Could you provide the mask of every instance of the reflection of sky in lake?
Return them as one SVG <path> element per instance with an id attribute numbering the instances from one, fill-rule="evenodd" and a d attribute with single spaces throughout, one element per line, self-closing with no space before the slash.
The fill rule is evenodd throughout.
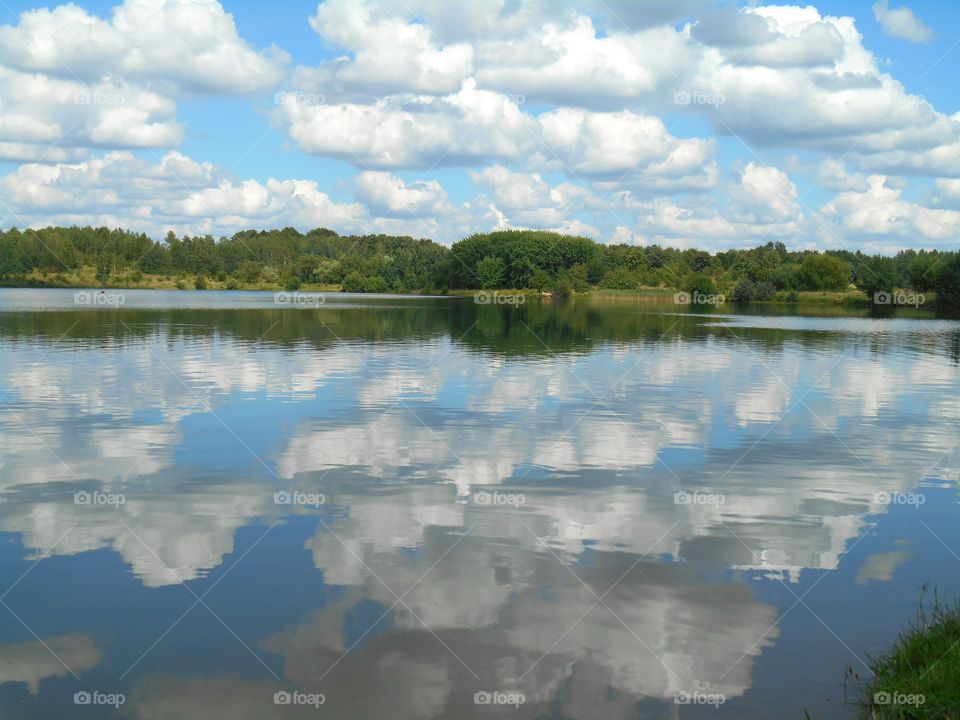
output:
<path id="1" fill-rule="evenodd" d="M 0 707 L 11 717 L 70 716 L 73 692 L 86 688 L 128 694 L 126 713 L 135 717 L 281 717 L 317 711 L 273 705 L 273 693 L 283 688 L 325 693 L 328 717 L 490 717 L 498 709 L 473 705 L 475 691 L 500 689 L 527 695 L 516 717 L 778 717 L 810 711 L 814 717 L 844 717 L 842 670 L 882 650 L 909 616 L 925 580 L 955 593 L 957 424 L 956 322 L 934 319 L 641 315 L 637 308 L 593 308 L 587 316 L 551 307 L 449 309 L 456 299 L 280 311 L 271 308 L 153 309 L 116 312 L 34 311 L 0 314 L 0 593 L 0 615 Z M 673 704 L 677 692 L 722 693 L 727 701 L 720 709 Z M 122 493 L 121 507 L 75 504 L 74 492 Z M 280 491 L 325 496 L 320 507 L 275 504 Z M 534 341 L 524 353 L 508 351 L 518 331 Z M 924 505 L 889 504 L 920 494 Z"/>

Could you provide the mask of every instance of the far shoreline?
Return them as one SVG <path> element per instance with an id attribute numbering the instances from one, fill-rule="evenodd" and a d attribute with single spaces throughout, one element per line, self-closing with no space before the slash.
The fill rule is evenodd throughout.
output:
<path id="1" fill-rule="evenodd" d="M 105 282 L 97 282 L 91 273 L 31 274 L 27 276 L 0 278 L 0 287 L 15 289 L 131 290 L 246 291 L 277 292 L 345 292 L 340 284 L 301 283 L 299 287 L 292 288 L 278 282 L 242 282 L 235 279 L 203 278 L 203 287 L 197 287 L 197 278 L 189 275 L 174 276 L 144 275 L 138 280 L 121 276 L 112 277 Z M 732 307 L 752 305 L 761 306 L 821 305 L 854 308 L 879 308 L 862 292 L 852 288 L 842 291 L 778 291 L 772 298 L 764 300 L 755 299 L 745 303 L 734 302 L 725 298 L 714 306 Z M 641 299 L 664 300 L 683 292 L 679 287 L 640 287 L 634 290 L 591 287 L 589 291 L 571 292 L 569 296 L 609 300 L 632 300 Z M 554 291 L 506 288 L 490 289 L 458 289 L 445 290 L 418 289 L 392 294 L 416 296 L 421 295 L 471 298 L 485 293 L 547 299 L 559 299 L 567 297 Z M 923 307 L 935 310 L 935 294 L 931 292 L 926 294 Z M 375 295 L 379 293 L 359 293 Z"/>

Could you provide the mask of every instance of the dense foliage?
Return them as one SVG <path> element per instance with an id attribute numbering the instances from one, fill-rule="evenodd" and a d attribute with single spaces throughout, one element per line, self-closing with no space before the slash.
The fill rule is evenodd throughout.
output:
<path id="1" fill-rule="evenodd" d="M 593 287 L 626 291 L 644 288 L 671 288 L 704 293 L 720 292 L 734 302 L 772 299 L 778 293 L 859 290 L 870 297 L 898 289 L 936 293 L 941 305 L 960 306 L 960 254 L 949 252 L 908 250 L 889 258 L 848 251 L 790 251 L 779 242 L 748 250 L 735 249 L 713 254 L 700 250 L 681 250 L 657 246 L 605 245 L 586 238 L 541 231 L 500 231 L 471 235 L 448 248 L 428 240 L 380 235 L 343 237 L 329 229 L 316 229 L 304 234 L 292 229 L 238 232 L 229 238 L 175 236 L 172 232 L 161 242 L 141 233 L 103 228 L 55 227 L 35 230 L 0 232 L 0 277 L 8 285 L 84 268 L 94 268 L 96 281 L 105 285 L 119 273 L 138 275 L 188 278 L 177 286 L 208 288 L 207 278 L 223 287 L 280 286 L 293 290 L 305 285 L 337 285 L 352 292 L 387 292 L 511 288 L 553 292 L 560 295 L 586 291 Z"/>
<path id="2" fill-rule="evenodd" d="M 15 229 L 0 234 L 0 277 L 17 277 L 36 271 L 55 273 L 82 267 L 96 267 L 96 279 L 104 284 L 115 272 L 137 270 L 144 274 L 167 276 L 195 276 L 195 287 L 206 286 L 203 278 L 234 279 L 237 285 L 280 284 L 294 290 L 300 283 L 343 284 L 359 291 L 382 292 L 432 289 L 436 269 L 449 250 L 433 241 L 381 235 L 361 236 L 341 236 L 331 230 L 318 229 L 302 234 L 291 228 L 267 231 L 244 231 L 218 241 L 210 236 L 178 238 L 170 232 L 163 242 L 154 241 L 144 234 L 104 228 L 73 227 L 19 231 Z"/>

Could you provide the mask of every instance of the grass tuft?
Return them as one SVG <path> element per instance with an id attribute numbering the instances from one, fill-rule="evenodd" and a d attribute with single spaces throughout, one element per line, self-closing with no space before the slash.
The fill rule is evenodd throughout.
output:
<path id="1" fill-rule="evenodd" d="M 902 632 L 889 653 L 877 659 L 871 659 L 870 668 L 875 677 L 863 681 L 851 667 L 847 671 L 847 681 L 857 689 L 861 717 L 873 720 L 943 720 L 960 718 L 960 601 L 947 606 L 935 591 L 931 607 L 927 607 L 922 596 L 916 621 Z"/>

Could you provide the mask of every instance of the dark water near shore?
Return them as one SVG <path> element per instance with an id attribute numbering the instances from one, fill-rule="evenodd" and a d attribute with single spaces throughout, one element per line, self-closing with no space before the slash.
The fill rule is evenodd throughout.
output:
<path id="1" fill-rule="evenodd" d="M 275 305 L 271 294 L 125 291 L 122 307 L 75 305 L 72 290 L 0 290 L 0 718 L 730 718 L 850 718 L 842 681 L 848 665 L 861 674 L 913 616 L 924 582 L 960 595 L 960 528 L 957 497 L 960 388 L 960 322 L 913 310 L 874 315 L 866 310 L 755 308 L 749 312 L 688 312 L 664 301 L 622 300 L 487 306 L 460 299 L 325 295 L 323 304 Z M 75 693 L 86 692 L 95 704 L 75 705 Z"/>

